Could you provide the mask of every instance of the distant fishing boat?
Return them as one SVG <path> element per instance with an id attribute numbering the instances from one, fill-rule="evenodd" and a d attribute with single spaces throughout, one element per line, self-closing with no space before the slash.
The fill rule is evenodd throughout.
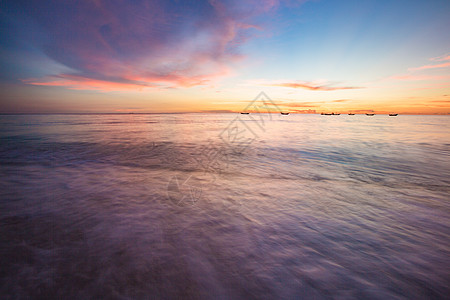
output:
<path id="1" fill-rule="evenodd" d="M 398 116 L 398 113 L 390 113 L 389 116 Z"/>
<path id="2" fill-rule="evenodd" d="M 347 115 L 356 115 L 354 113 L 350 113 Z"/>
<path id="3" fill-rule="evenodd" d="M 281 115 L 289 115 L 289 112 L 281 112 Z"/>
<path id="4" fill-rule="evenodd" d="M 340 113 L 321 113 L 321 115 L 340 115 Z"/>
<path id="5" fill-rule="evenodd" d="M 376 114 L 372 113 L 366 113 L 367 116 L 374 116 Z"/>
<path id="6" fill-rule="evenodd" d="M 248 115 L 250 113 L 248 112 L 241 112 L 241 114 L 245 114 Z"/>

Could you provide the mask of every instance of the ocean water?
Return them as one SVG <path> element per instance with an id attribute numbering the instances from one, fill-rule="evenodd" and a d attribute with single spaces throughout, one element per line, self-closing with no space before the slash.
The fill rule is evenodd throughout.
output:
<path id="1" fill-rule="evenodd" d="M 449 299 L 450 288 L 450 116 L 347 116 L 251 114 L 130 114 L 114 115 L 0 115 L 0 293 L 2 299 L 54 298 L 63 299 L 295 299 Z"/>

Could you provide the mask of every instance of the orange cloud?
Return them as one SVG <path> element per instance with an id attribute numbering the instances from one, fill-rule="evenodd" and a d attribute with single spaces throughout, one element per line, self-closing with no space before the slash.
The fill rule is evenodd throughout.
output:
<path id="1" fill-rule="evenodd" d="M 319 107 L 325 103 L 340 103 L 344 102 L 351 101 L 350 99 L 337 99 L 339 100 L 323 101 L 314 101 L 297 103 L 293 102 L 285 103 L 276 103 L 277 106 L 288 107 L 302 107 L 300 108 L 309 107 Z"/>
<path id="2" fill-rule="evenodd" d="M 376 112 L 372 109 L 361 109 L 357 110 L 353 109 L 354 110 L 349 110 L 349 112 L 356 113 L 371 113 Z"/>
<path id="3" fill-rule="evenodd" d="M 433 100 L 431 101 L 428 102 L 444 103 L 450 103 L 450 100 Z"/>
<path id="4" fill-rule="evenodd" d="M 337 100 L 333 100 L 330 102 L 347 102 L 352 100 L 349 99 L 341 99 Z"/>
<path id="5" fill-rule="evenodd" d="M 340 90 L 355 89 L 359 89 L 364 87 L 354 87 L 342 86 L 338 87 L 329 85 L 318 85 L 310 82 L 306 82 L 296 81 L 298 82 L 294 82 L 272 83 L 264 84 L 262 85 L 269 86 L 287 87 L 290 88 L 298 88 L 316 91 L 331 91 Z"/>
<path id="6" fill-rule="evenodd" d="M 304 102 L 302 103 L 279 103 L 275 104 L 278 106 L 289 107 L 318 107 L 318 105 L 313 103 L 315 103 L 317 102 Z M 318 102 L 317 103 L 321 103 L 322 102 Z"/>
<path id="7" fill-rule="evenodd" d="M 293 112 L 300 113 L 308 113 L 315 114 L 316 112 L 316 110 L 308 109 L 303 110 L 295 109 L 290 110 Z"/>

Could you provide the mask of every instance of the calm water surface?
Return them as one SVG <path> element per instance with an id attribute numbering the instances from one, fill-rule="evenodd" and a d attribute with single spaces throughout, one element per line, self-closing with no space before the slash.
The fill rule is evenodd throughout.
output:
<path id="1" fill-rule="evenodd" d="M 32 115 L 0 116 L 0 291 L 2 298 L 117 299 L 175 298 L 198 299 L 352 299 L 445 299 L 450 293 L 450 116 L 368 116 L 271 115 L 260 120 L 257 115 L 215 114 L 130 115 Z"/>

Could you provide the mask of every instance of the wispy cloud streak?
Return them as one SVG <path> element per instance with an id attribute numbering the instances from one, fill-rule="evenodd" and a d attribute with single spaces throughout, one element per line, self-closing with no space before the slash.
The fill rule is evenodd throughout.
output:
<path id="1" fill-rule="evenodd" d="M 426 65 L 419 67 L 415 68 L 411 68 L 408 70 L 413 71 L 424 70 L 428 69 L 432 69 L 443 68 L 450 67 L 450 62 L 446 63 L 445 63 L 434 65 Z"/>
<path id="2" fill-rule="evenodd" d="M 444 55 L 436 57 L 431 58 L 428 60 L 433 61 L 450 61 L 450 54 L 444 54 Z"/>
<path id="3" fill-rule="evenodd" d="M 407 69 L 410 71 L 417 71 L 421 70 L 434 69 L 450 67 L 450 54 L 446 54 L 441 56 L 431 58 L 428 60 L 433 61 L 439 62 L 443 62 L 445 63 L 430 65 L 426 65 L 419 67 Z M 447 61 L 449 62 L 444 62 Z"/>
<path id="4" fill-rule="evenodd" d="M 449 79 L 450 77 L 448 76 L 427 75 L 414 75 L 409 74 L 405 75 L 402 75 L 392 76 L 387 79 L 406 81 L 413 81 L 432 80 L 440 80 Z"/>
<path id="5" fill-rule="evenodd" d="M 444 75 L 438 70 L 450 67 L 450 54 L 446 54 L 441 56 L 430 58 L 427 60 L 437 62 L 443 62 L 438 64 L 430 64 L 419 67 L 408 68 L 408 74 L 397 75 L 386 78 L 385 80 L 406 81 L 434 81 L 447 80 L 450 78 L 448 75 Z M 432 70 L 428 74 L 424 74 L 423 70 Z M 429 75 L 433 73 L 438 75 Z"/>
<path id="6" fill-rule="evenodd" d="M 303 89 L 315 91 L 334 91 L 339 90 L 360 89 L 364 87 L 341 86 L 333 86 L 330 84 L 316 84 L 309 82 L 305 82 L 298 81 L 294 82 L 290 82 L 272 83 L 266 83 L 262 85 L 269 86 L 284 87 L 298 89 Z"/>

